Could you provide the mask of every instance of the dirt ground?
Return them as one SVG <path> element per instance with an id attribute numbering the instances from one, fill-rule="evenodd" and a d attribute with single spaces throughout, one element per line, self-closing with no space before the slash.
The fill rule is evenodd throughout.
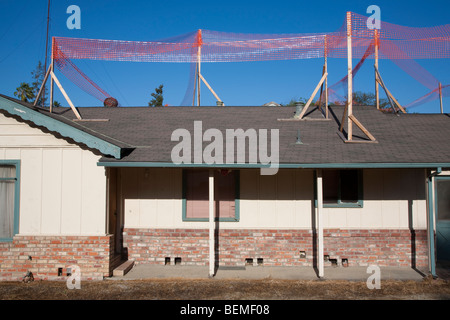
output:
<path id="1" fill-rule="evenodd" d="M 88 281 L 81 282 L 81 289 L 68 289 L 65 281 L 34 281 L 29 283 L 17 282 L 0 282 L 0 300 L 7 300 L 325 300 L 450 300 L 450 281 L 429 278 L 419 281 L 393 281 L 389 280 L 381 281 L 381 289 L 368 289 L 365 282 L 349 281 L 314 280 L 308 281 L 286 280 L 232 280 L 205 279 L 199 280 L 177 279 L 120 280 Z"/>

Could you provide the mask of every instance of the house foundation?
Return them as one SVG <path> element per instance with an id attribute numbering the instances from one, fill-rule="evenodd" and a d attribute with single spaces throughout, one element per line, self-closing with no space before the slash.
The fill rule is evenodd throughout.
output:
<path id="1" fill-rule="evenodd" d="M 426 230 L 384 230 L 324 229 L 324 248 L 325 264 L 330 266 L 335 263 L 345 266 L 366 266 L 370 265 L 385 266 L 426 268 L 428 264 L 427 241 Z M 311 230 L 253 229 L 221 229 L 215 232 L 216 247 L 215 264 L 222 266 L 243 266 L 251 264 L 255 266 L 316 266 L 317 252 L 316 234 Z M 208 229 L 158 229 L 126 228 L 124 232 L 124 245 L 127 249 L 129 259 L 133 260 L 138 264 L 175 264 L 175 258 L 183 265 L 208 265 L 209 254 Z"/>

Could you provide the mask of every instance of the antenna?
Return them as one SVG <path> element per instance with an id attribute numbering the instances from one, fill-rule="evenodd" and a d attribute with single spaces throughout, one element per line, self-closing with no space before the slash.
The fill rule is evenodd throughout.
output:
<path id="1" fill-rule="evenodd" d="M 47 70 L 48 50 L 48 40 L 49 28 L 50 10 L 50 0 L 48 0 L 47 20 L 46 39 L 45 55 L 44 70 Z M 43 98 L 43 102 L 45 99 L 45 86 L 44 86 L 42 94 Z"/>

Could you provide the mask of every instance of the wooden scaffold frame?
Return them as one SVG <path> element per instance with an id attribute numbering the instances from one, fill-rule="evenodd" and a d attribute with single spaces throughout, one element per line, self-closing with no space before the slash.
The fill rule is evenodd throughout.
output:
<path id="1" fill-rule="evenodd" d="M 217 105 L 220 106 L 225 106 L 224 102 L 222 101 L 206 80 L 201 73 L 201 54 L 202 40 L 202 36 L 201 29 L 199 29 L 197 35 L 197 44 L 198 48 L 197 53 L 197 58 L 195 74 L 194 88 L 193 97 L 193 101 L 192 105 L 195 106 L 195 99 L 197 95 L 197 106 L 200 106 L 201 102 L 200 95 L 201 80 L 204 83 L 217 100 Z"/>

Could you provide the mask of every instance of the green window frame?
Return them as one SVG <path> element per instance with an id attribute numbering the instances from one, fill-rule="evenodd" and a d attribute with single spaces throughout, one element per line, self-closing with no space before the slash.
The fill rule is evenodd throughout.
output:
<path id="1" fill-rule="evenodd" d="M 359 169 L 327 169 L 322 171 L 324 195 L 323 204 L 323 208 L 362 208 L 364 203 L 363 198 L 363 170 Z M 345 194 L 349 189 L 344 186 L 344 183 L 348 183 L 350 182 L 354 184 L 349 188 L 354 188 L 354 190 L 350 190 L 350 193 L 355 195 L 357 199 L 347 200 L 345 199 L 346 195 Z M 333 202 L 328 199 L 328 203 L 326 200 L 327 189 L 334 192 L 334 197 Z M 315 202 L 317 208 L 317 199 L 316 188 L 314 188 L 315 196 Z M 334 179 L 330 177 L 334 175 Z M 316 179 L 314 181 L 316 185 Z"/>
<path id="2" fill-rule="evenodd" d="M 234 202 L 235 206 L 234 217 L 220 217 L 222 218 L 215 217 L 214 221 L 225 222 L 238 222 L 240 218 L 240 174 L 239 170 L 232 170 L 235 179 L 234 198 L 235 196 Z M 201 169 L 183 169 L 182 180 L 182 220 L 186 222 L 198 221 L 199 222 L 205 222 L 209 221 L 209 218 L 197 218 L 187 217 L 187 199 L 186 195 L 187 187 L 187 172 L 190 170 L 203 170 Z M 219 170 L 216 168 L 212 170 Z"/>
<path id="3" fill-rule="evenodd" d="M 12 242 L 14 235 L 19 234 L 19 215 L 20 209 L 19 211 L 20 199 L 20 160 L 0 160 L 0 166 L 15 166 L 15 177 L 0 178 L 0 181 L 14 181 L 14 206 L 13 229 L 13 233 L 12 237 L 0 238 L 0 242 Z"/>

